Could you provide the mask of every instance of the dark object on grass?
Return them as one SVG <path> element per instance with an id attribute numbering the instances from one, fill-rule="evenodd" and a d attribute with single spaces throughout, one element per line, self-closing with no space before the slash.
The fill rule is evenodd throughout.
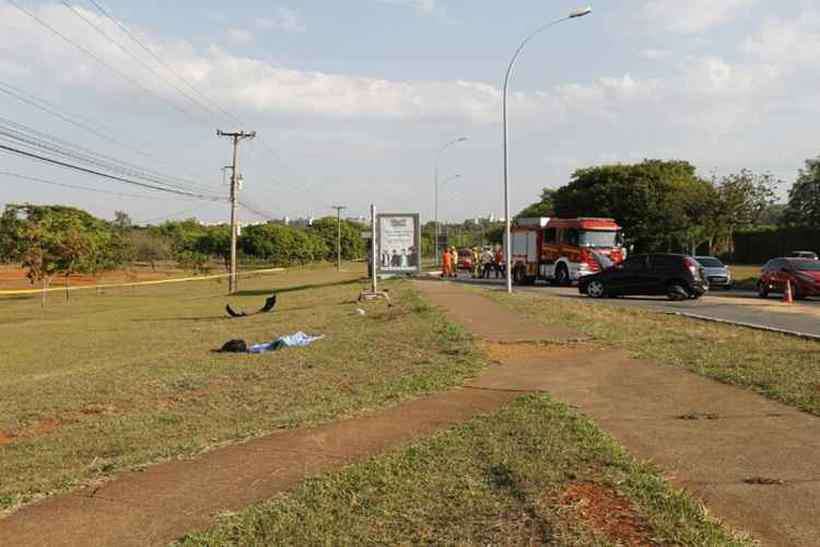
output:
<path id="1" fill-rule="evenodd" d="M 219 352 L 226 353 L 248 353 L 248 347 L 245 341 L 240 339 L 235 339 L 227 342 L 223 345 Z"/>
<path id="2" fill-rule="evenodd" d="M 743 482 L 747 484 L 754 485 L 784 485 L 786 482 L 780 479 L 775 479 L 763 477 L 753 477 L 744 480 Z"/>
<path id="3" fill-rule="evenodd" d="M 236 311 L 232 309 L 230 305 L 226 305 L 226 311 L 230 317 L 235 318 L 248 317 L 246 316 L 262 313 L 268 313 L 272 311 L 276 305 L 278 295 L 274 294 L 267 298 L 263 307 L 256 312 L 249 314 L 243 311 Z"/>

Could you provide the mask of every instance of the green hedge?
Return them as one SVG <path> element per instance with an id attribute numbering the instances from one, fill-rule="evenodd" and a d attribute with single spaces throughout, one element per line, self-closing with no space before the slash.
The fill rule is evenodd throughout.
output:
<path id="1" fill-rule="evenodd" d="M 804 228 L 785 228 L 783 229 L 736 233 L 734 239 L 735 250 L 734 261 L 738 263 L 753 264 L 761 264 L 774 257 L 790 255 L 792 251 L 801 250 L 820 251 L 820 230 Z"/>

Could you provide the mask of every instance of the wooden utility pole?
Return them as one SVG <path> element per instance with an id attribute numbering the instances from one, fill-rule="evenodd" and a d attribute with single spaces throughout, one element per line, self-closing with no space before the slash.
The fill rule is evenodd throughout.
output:
<path id="1" fill-rule="evenodd" d="M 346 206 L 333 206 L 331 207 L 337 211 L 337 271 L 341 272 L 341 212 L 347 208 Z"/>
<path id="2" fill-rule="evenodd" d="M 222 137 L 230 137 L 233 141 L 233 159 L 231 167 L 232 172 L 231 181 L 230 199 L 231 207 L 231 249 L 230 264 L 229 287 L 229 294 L 234 294 L 237 289 L 237 252 L 238 219 L 237 208 L 239 185 L 239 144 L 243 140 L 256 138 L 256 131 L 248 132 L 244 131 L 232 132 L 224 132 L 217 129 L 217 136 Z"/>

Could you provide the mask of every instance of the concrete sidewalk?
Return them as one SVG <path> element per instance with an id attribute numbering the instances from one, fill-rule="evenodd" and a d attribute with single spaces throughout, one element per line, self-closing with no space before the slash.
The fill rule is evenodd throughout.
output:
<path id="1" fill-rule="evenodd" d="M 670 480 L 701 498 L 711 512 L 737 529 L 748 531 L 768 545 L 789 546 L 820 546 L 820 419 L 738 388 L 722 384 L 683 370 L 632 359 L 625 353 L 613 350 L 597 350 L 584 346 L 558 348 L 534 345 L 490 346 L 490 352 L 505 366 L 468 384 L 480 390 L 542 390 L 588 415 L 639 459 L 653 461 Z M 455 319 L 475 313 L 466 327 L 492 322 L 494 317 L 504 317 L 505 329 L 511 331 L 526 323 L 533 323 L 474 291 L 453 283 L 417 283 L 420 290 Z M 473 330 L 478 334 L 491 327 L 481 326 Z M 505 337 L 515 338 L 514 333 L 505 331 Z"/>

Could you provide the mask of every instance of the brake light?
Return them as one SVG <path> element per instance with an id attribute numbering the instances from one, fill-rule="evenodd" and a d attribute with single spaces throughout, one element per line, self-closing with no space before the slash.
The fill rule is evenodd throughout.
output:
<path id="1" fill-rule="evenodd" d="M 700 268 L 699 263 L 690 257 L 686 257 L 684 261 L 687 267 L 694 277 L 698 277 Z"/>

